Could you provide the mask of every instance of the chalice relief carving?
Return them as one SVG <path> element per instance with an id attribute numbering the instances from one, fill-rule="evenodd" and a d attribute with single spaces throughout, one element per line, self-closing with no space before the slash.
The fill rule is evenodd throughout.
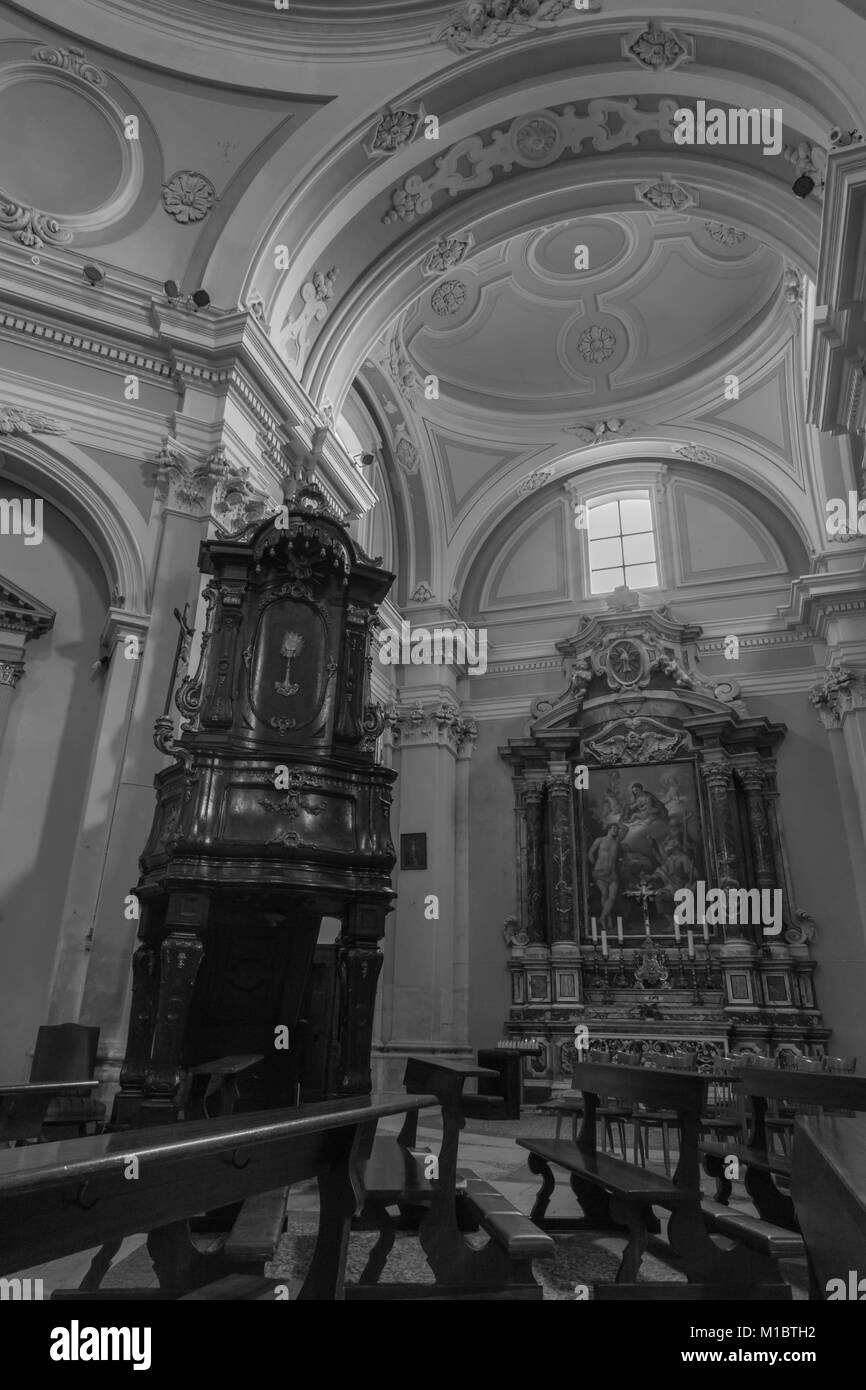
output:
<path id="1" fill-rule="evenodd" d="M 290 697 L 296 694 L 300 688 L 299 683 L 291 682 L 291 666 L 293 659 L 299 655 L 304 645 L 303 637 L 298 633 L 285 631 L 283 635 L 280 651 L 282 656 L 286 658 L 286 670 L 284 680 L 274 682 L 274 687 L 277 693 L 285 697 Z"/>

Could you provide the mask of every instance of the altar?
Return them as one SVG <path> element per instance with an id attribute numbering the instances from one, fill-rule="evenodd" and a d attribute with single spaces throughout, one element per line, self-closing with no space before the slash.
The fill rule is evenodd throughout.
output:
<path id="1" fill-rule="evenodd" d="M 574 637 L 558 644 L 566 682 L 560 695 L 534 701 L 525 734 L 500 749 L 514 781 L 518 874 L 518 910 L 505 926 L 512 1002 L 504 1033 L 532 1034 L 542 1043 L 540 1055 L 527 1060 L 526 1080 L 546 1087 L 569 1084 L 575 1052 L 638 1046 L 644 1051 L 695 1051 L 702 1067 L 733 1050 L 821 1055 L 828 1035 L 816 1001 L 810 948 L 815 926 L 792 902 L 776 778 L 776 758 L 786 727 L 750 713 L 734 680 L 707 680 L 698 669 L 696 643 L 701 630 L 678 623 L 666 608 L 642 609 L 637 593 L 618 592 L 607 613 L 584 619 Z"/>

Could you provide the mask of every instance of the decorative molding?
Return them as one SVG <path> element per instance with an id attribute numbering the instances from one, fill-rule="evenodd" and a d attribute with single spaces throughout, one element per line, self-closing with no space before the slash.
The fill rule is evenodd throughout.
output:
<path id="1" fill-rule="evenodd" d="M 68 427 L 52 417 L 31 409 L 24 409 L 0 405 L 0 435 L 66 434 Z"/>
<path id="2" fill-rule="evenodd" d="M 190 170 L 180 170 L 171 175 L 162 186 L 162 199 L 164 210 L 177 222 L 183 225 L 200 222 L 207 216 L 217 198 L 215 186 L 207 176 L 199 172 Z"/>
<path id="3" fill-rule="evenodd" d="M 41 342 L 54 343 L 57 347 L 69 349 L 77 353 L 94 355 L 123 367 L 132 367 L 168 379 L 175 374 L 175 368 L 171 363 L 108 343 L 101 340 L 84 336 L 79 333 L 12 312 L 0 310 L 0 329 L 34 338 Z"/>
<path id="4" fill-rule="evenodd" d="M 363 147 L 369 156 L 375 158 L 388 157 L 409 145 L 418 133 L 419 126 L 425 113 L 423 104 L 415 110 L 406 108 L 388 109 L 379 116 L 373 129 L 364 142 Z"/>
<path id="5" fill-rule="evenodd" d="M 597 152 L 607 152 L 625 146 L 635 146 L 643 132 L 658 133 L 665 142 L 673 144 L 677 103 L 673 98 L 661 98 L 655 111 L 639 111 L 636 97 L 620 99 L 608 98 L 592 99 L 585 104 L 586 114 L 580 115 L 574 105 L 514 119 L 506 131 L 500 128 L 463 138 L 437 158 L 434 171 L 426 177 L 414 173 L 391 192 L 390 206 L 382 217 L 383 223 L 408 222 L 431 211 L 436 194 L 447 191 L 452 197 L 490 184 L 497 169 L 508 176 L 516 168 L 536 168 L 556 161 L 567 151 L 579 156 L 587 140 Z M 544 154 L 542 150 L 548 129 L 555 130 L 557 139 Z M 689 194 L 683 206 L 697 205 L 697 195 Z"/>
<path id="6" fill-rule="evenodd" d="M 65 245 L 73 240 L 73 233 L 61 225 L 57 219 L 37 209 L 3 198 L 0 202 L 0 228 L 12 232 L 15 240 L 29 249 L 41 249 L 44 245 L 57 246 Z"/>
<path id="7" fill-rule="evenodd" d="M 660 178 L 635 185 L 635 194 L 638 201 L 646 203 L 660 211 L 670 211 L 679 213 L 690 207 L 699 207 L 699 196 L 697 191 L 680 184 L 668 173 L 663 173 Z"/>
<path id="8" fill-rule="evenodd" d="M 704 221 L 704 227 L 710 237 L 723 246 L 730 247 L 740 244 L 746 239 L 746 233 L 734 226 L 715 221 Z"/>
<path id="9" fill-rule="evenodd" d="M 576 424 L 563 427 L 564 432 L 575 435 L 584 445 L 594 445 L 610 442 L 614 439 L 625 438 L 635 433 L 638 428 L 637 422 L 626 421 L 618 418 L 599 421 L 591 425 Z"/>
<path id="10" fill-rule="evenodd" d="M 692 443 L 676 447 L 675 452 L 679 457 L 691 462 L 706 464 L 714 464 L 718 461 L 717 456 L 713 452 Z"/>
<path id="11" fill-rule="evenodd" d="M 692 37 L 664 27 L 660 22 L 651 20 L 645 26 L 621 39 L 621 49 L 623 57 L 632 60 L 644 71 L 670 72 L 682 64 L 693 62 L 695 58 L 695 41 Z"/>
<path id="12" fill-rule="evenodd" d="M 431 588 L 424 582 L 420 582 L 410 596 L 410 601 L 423 604 L 429 602 L 434 598 L 434 594 Z"/>
<path id="13" fill-rule="evenodd" d="M 447 237 L 440 237 L 433 247 L 422 259 L 420 267 L 422 275 L 426 277 L 437 276 L 458 265 L 464 260 L 474 243 L 474 234 L 470 231 L 459 236 Z"/>
<path id="14" fill-rule="evenodd" d="M 434 312 L 441 317 L 447 317 L 458 313 L 465 302 L 468 291 L 465 282 L 455 279 L 446 279 L 435 287 L 431 294 L 430 299 L 431 306 Z"/>
<path id="15" fill-rule="evenodd" d="M 672 730 L 653 718 L 628 718 L 614 723 L 605 734 L 597 740 L 586 739 L 583 746 L 603 767 L 635 762 L 646 763 L 667 761 L 683 748 L 688 748 L 689 741 L 685 733 Z"/>
<path id="16" fill-rule="evenodd" d="M 452 14 L 447 24 L 433 31 L 432 42 L 443 43 L 454 53 L 460 55 L 490 48 L 505 41 L 526 37 L 537 31 L 549 31 L 565 19 L 574 19 L 584 14 L 601 12 L 601 0 L 589 0 L 578 10 L 571 0 L 466 0 Z"/>
<path id="17" fill-rule="evenodd" d="M 303 284 L 300 293 L 303 306 L 297 316 L 288 320 L 285 326 L 287 341 L 295 344 L 297 356 L 296 360 L 299 364 L 306 350 L 308 333 L 313 322 L 322 322 L 327 315 L 329 303 L 334 295 L 334 283 L 339 273 L 336 267 L 332 266 L 325 272 L 315 269 L 310 280 Z"/>
<path id="18" fill-rule="evenodd" d="M 66 48 L 42 46 L 38 46 L 32 49 L 32 59 L 62 70 L 96 87 L 105 87 L 107 80 L 105 73 L 94 64 L 88 61 L 84 51 L 77 47 Z"/>

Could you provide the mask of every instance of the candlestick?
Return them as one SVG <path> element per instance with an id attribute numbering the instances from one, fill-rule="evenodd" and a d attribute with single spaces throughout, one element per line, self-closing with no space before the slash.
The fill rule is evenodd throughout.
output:
<path id="1" fill-rule="evenodd" d="M 675 940 L 679 946 L 681 939 L 680 925 L 675 913 L 674 918 L 674 928 Z"/>
<path id="2" fill-rule="evenodd" d="M 701 924 L 704 942 L 708 944 L 709 942 L 709 931 L 706 919 L 702 917 L 701 920 Z"/>
<path id="3" fill-rule="evenodd" d="M 597 926 L 595 917 L 591 917 L 591 935 L 593 943 L 597 943 Z"/>
<path id="4" fill-rule="evenodd" d="M 694 960 L 695 957 L 694 932 L 688 928 L 687 933 L 688 953 L 689 959 Z"/>
<path id="5" fill-rule="evenodd" d="M 623 926 L 622 919 L 619 915 L 617 918 L 617 933 L 618 941 L 621 946 L 623 942 Z"/>
<path id="6" fill-rule="evenodd" d="M 602 955 L 605 960 L 608 958 L 608 947 L 607 932 L 603 929 L 601 932 Z"/>

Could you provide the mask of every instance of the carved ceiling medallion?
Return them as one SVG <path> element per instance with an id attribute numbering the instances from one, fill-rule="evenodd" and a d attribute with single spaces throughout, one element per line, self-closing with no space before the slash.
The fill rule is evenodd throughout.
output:
<path id="1" fill-rule="evenodd" d="M 578 339 L 577 348 L 580 354 L 587 363 L 598 365 L 610 359 L 614 354 L 616 347 L 616 337 L 612 330 L 605 326 L 594 324 L 583 331 Z"/>
<path id="2" fill-rule="evenodd" d="M 459 312 L 466 300 L 468 291 L 466 284 L 462 281 L 452 279 L 443 281 L 431 294 L 431 307 L 438 316 L 451 316 Z"/>

